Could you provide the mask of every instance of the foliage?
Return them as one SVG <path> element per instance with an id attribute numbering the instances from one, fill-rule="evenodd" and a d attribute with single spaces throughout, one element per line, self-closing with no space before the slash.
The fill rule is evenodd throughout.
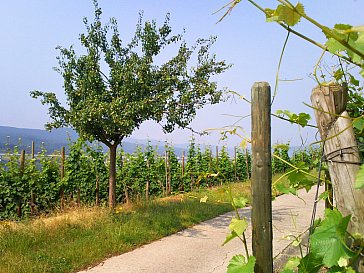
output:
<path id="1" fill-rule="evenodd" d="M 218 61 L 215 55 L 209 53 L 216 38 L 200 39 L 192 46 L 188 47 L 181 34 L 173 35 L 168 14 L 162 26 L 157 26 L 156 20 L 143 22 L 141 13 L 133 38 L 130 43 L 124 45 L 120 36 L 116 19 L 112 17 L 107 25 L 103 26 L 101 19 L 102 12 L 95 0 L 94 22 L 90 23 L 87 18 L 83 18 L 87 32 L 80 35 L 80 41 L 85 50 L 86 54 L 78 55 L 73 47 L 68 48 L 58 47 L 60 54 L 58 58 L 59 66 L 56 70 L 64 78 L 64 87 L 68 108 L 61 105 L 55 94 L 50 92 L 32 91 L 30 95 L 34 98 L 41 97 L 41 103 L 49 105 L 49 114 L 52 121 L 46 124 L 46 128 L 50 129 L 68 126 L 76 130 L 83 139 L 90 141 L 98 140 L 110 148 L 110 163 L 109 186 L 110 190 L 109 205 L 115 207 L 116 149 L 123 139 L 128 136 L 146 120 L 153 120 L 162 125 L 163 129 L 167 132 L 173 131 L 175 127 L 186 128 L 196 115 L 196 110 L 201 108 L 206 104 L 214 104 L 220 102 L 222 94 L 216 83 L 211 81 L 211 77 L 225 71 L 229 66 L 223 61 Z M 178 52 L 171 59 L 160 65 L 155 64 L 155 58 L 175 44 L 179 47 Z M 188 67 L 193 60 L 198 61 L 194 67 Z"/>
<path id="2" fill-rule="evenodd" d="M 107 204 L 108 190 L 107 154 L 103 153 L 102 146 L 90 144 L 80 139 L 75 142 L 69 144 L 69 153 L 66 157 L 64 164 L 65 174 L 62 180 L 60 174 L 61 164 L 60 153 L 56 150 L 52 156 L 47 156 L 45 150 L 34 158 L 26 156 L 23 173 L 20 175 L 20 166 L 17 148 L 9 152 L 0 163 L 0 219 L 18 218 L 17 209 L 21 203 L 22 217 L 26 217 L 40 213 L 47 212 L 60 207 L 62 193 L 66 207 L 76 204 L 101 205 Z M 211 147 L 202 148 L 197 146 L 192 139 L 188 149 L 189 156 L 185 164 L 184 176 L 182 176 L 182 158 L 178 157 L 171 145 L 166 144 L 164 149 L 167 155 L 158 153 L 158 147 L 148 144 L 144 150 L 140 147 L 132 154 L 125 153 L 120 149 L 118 153 L 116 199 L 118 203 L 140 200 L 191 191 L 191 177 L 195 178 L 194 189 L 201 189 L 237 181 L 246 181 L 248 172 L 250 176 L 250 164 L 251 156 L 248 150 L 236 149 L 236 161 L 229 155 L 227 147 L 221 147 L 218 159 L 212 154 Z M 308 187 L 314 183 L 309 179 L 310 169 L 314 168 L 316 163 L 311 160 L 315 149 L 304 149 L 299 152 L 308 163 L 299 163 L 300 156 L 286 158 L 285 169 L 288 173 L 283 177 L 288 177 L 289 184 L 279 179 L 274 186 L 282 192 L 295 193 L 298 187 Z M 280 149 L 289 148 L 285 145 L 276 145 Z M 293 162 L 300 168 L 292 168 Z M 32 212 L 32 207 L 37 211 Z M 234 171 L 236 167 L 236 179 Z"/>
<path id="3" fill-rule="evenodd" d="M 267 22 L 276 22 L 288 31 L 287 40 L 290 32 L 320 48 L 324 51 L 315 68 L 314 75 L 319 85 L 326 85 L 332 82 L 344 84 L 348 87 L 348 112 L 352 119 L 354 128 L 360 149 L 363 155 L 363 146 L 364 118 L 363 114 L 364 102 L 362 94 L 363 88 L 352 72 L 353 67 L 359 69 L 358 74 L 364 77 L 364 26 L 357 27 L 347 24 L 335 24 L 333 29 L 323 25 L 307 14 L 302 3 L 293 4 L 288 0 L 277 0 L 278 4 L 275 9 L 261 7 L 255 0 L 247 0 L 265 14 Z M 363 247 L 362 238 L 359 244 L 348 246 L 346 242 L 348 238 L 346 231 L 351 216 L 343 217 L 335 208 L 333 211 L 326 211 L 325 218 L 316 228 L 310 239 L 310 252 L 298 262 L 296 258 L 294 267 L 286 267 L 283 272 L 295 272 L 298 267 L 298 272 L 319 272 L 323 266 L 329 268 L 328 272 L 354 272 L 353 268 L 357 268 L 355 260 L 362 255 Z M 310 185 L 305 182 L 305 175 L 309 169 L 305 161 L 304 154 L 296 154 L 294 165 L 281 158 L 278 149 L 273 152 L 273 157 L 288 163 L 293 169 L 285 174 L 291 182 L 288 189 L 281 184 L 275 185 L 289 192 L 295 193 L 296 186 L 304 186 L 307 190 Z M 326 51 L 338 57 L 339 64 L 332 74 L 333 82 L 320 81 L 316 72 Z M 327 39 L 324 45 L 294 29 L 303 18 L 322 32 Z M 297 123 L 303 127 L 308 124 L 309 116 L 303 113 L 297 115 L 285 110 L 278 110 L 277 116 L 288 120 L 292 123 Z M 241 0 L 233 0 L 223 8 L 229 8 L 220 20 L 230 13 Z M 363 188 L 362 178 L 363 174 L 362 167 L 358 175 L 356 183 L 357 188 Z M 297 157 L 301 157 L 301 162 L 296 161 Z M 325 74 L 320 77 L 325 80 Z M 280 167 L 278 161 L 275 165 Z M 349 240 L 355 241 L 354 237 Z"/>

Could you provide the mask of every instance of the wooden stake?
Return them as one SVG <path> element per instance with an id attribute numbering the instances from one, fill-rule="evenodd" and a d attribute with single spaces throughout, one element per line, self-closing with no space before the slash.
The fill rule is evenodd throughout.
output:
<path id="1" fill-rule="evenodd" d="M 235 181 L 239 180 L 237 178 L 237 147 L 234 147 L 234 167 Z"/>
<path id="2" fill-rule="evenodd" d="M 165 194 L 168 195 L 168 164 L 167 151 L 165 151 Z"/>
<path id="3" fill-rule="evenodd" d="M 182 164 L 181 168 L 181 172 L 182 178 L 181 177 L 182 187 L 182 192 L 184 189 L 184 183 L 185 167 L 185 151 L 182 151 L 182 157 L 181 161 L 182 160 L 181 164 Z"/>
<path id="4" fill-rule="evenodd" d="M 25 150 L 21 150 L 20 161 L 20 178 L 22 177 L 24 173 L 25 163 Z M 17 208 L 17 215 L 20 219 L 22 216 L 22 197 L 20 197 L 18 201 Z"/>
<path id="5" fill-rule="evenodd" d="M 347 96 L 347 90 L 346 86 L 333 85 L 327 86 L 320 86 L 313 89 L 311 96 L 311 101 L 315 111 L 316 122 L 318 126 L 322 141 L 324 141 L 324 150 L 328 165 L 334 193 L 334 198 L 337 207 L 343 216 L 352 215 L 347 231 L 351 234 L 359 233 L 364 234 L 364 189 L 359 190 L 354 188 L 355 179 L 361 163 L 357 144 L 352 125 L 352 120 L 350 119 L 346 110 Z"/>
<path id="6" fill-rule="evenodd" d="M 34 215 L 35 213 L 35 195 L 33 189 L 31 189 L 31 205 L 30 203 L 31 209 L 31 215 Z M 35 157 L 35 143 L 36 142 L 32 141 L 31 148 L 31 157 L 33 161 Z M 34 162 L 31 164 L 35 164 Z"/>
<path id="7" fill-rule="evenodd" d="M 272 206 L 271 189 L 272 183 L 271 160 L 271 101 L 271 93 L 269 84 L 265 82 L 258 82 L 253 85 L 251 95 L 252 99 L 251 103 L 252 123 L 252 210 L 252 244 L 253 254 L 256 258 L 255 273 L 273 273 L 272 230 Z"/>
<path id="8" fill-rule="evenodd" d="M 147 202 L 149 201 L 149 194 L 150 180 L 149 182 L 150 166 L 149 161 L 147 158 L 147 163 L 146 161 L 147 167 L 148 177 L 146 183 L 145 197 Z"/>
<path id="9" fill-rule="evenodd" d="M 65 169 L 65 147 L 62 147 L 61 150 L 61 160 L 60 173 L 60 177 L 62 181 L 64 179 Z M 64 190 L 63 185 L 60 190 L 60 205 L 62 211 L 64 208 Z"/>

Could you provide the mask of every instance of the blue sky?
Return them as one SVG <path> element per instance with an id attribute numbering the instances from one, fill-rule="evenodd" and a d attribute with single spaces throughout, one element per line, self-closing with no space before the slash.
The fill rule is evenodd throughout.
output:
<path id="1" fill-rule="evenodd" d="M 54 0 L 50 1 L 38 0 L 16 0 L 2 2 L 0 22 L 0 68 L 1 76 L 0 125 L 24 128 L 41 128 L 48 121 L 47 108 L 29 96 L 30 90 L 53 91 L 63 100 L 62 77 L 51 68 L 57 66 L 58 51 L 54 48 L 58 45 L 65 47 L 72 45 L 78 48 L 78 35 L 85 31 L 82 18 L 86 16 L 92 19 L 93 7 L 91 0 Z M 287 33 L 275 23 L 266 23 L 263 14 L 246 1 L 242 1 L 231 14 L 220 23 L 216 24 L 222 13 L 212 14 L 228 1 L 187 0 L 183 1 L 171 0 L 100 0 L 99 4 L 103 10 L 104 23 L 111 17 L 117 18 L 121 35 L 126 42 L 134 32 L 139 12 L 143 10 L 145 19 L 155 19 L 162 24 L 167 12 L 171 13 L 171 26 L 176 33 L 186 29 L 185 40 L 191 44 L 198 38 L 216 35 L 218 39 L 213 49 L 219 59 L 224 59 L 234 66 L 227 72 L 215 79 L 219 84 L 250 98 L 250 89 L 255 81 L 268 81 L 273 89 L 279 56 Z M 309 102 L 310 92 L 316 84 L 309 76 L 322 51 L 292 35 L 287 46 L 281 69 L 280 79 L 303 79 L 298 81 L 288 82 L 280 82 L 278 94 L 272 109 L 287 109 L 294 112 L 312 112 L 302 102 Z M 317 19 L 323 24 L 332 26 L 336 23 L 348 23 L 354 25 L 363 25 L 364 0 L 318 0 L 316 1 L 302 1 L 308 14 Z M 220 128 L 234 123 L 238 120 L 230 115 L 243 116 L 250 114 L 249 104 L 238 100 L 231 100 L 219 105 L 209 106 L 199 112 L 192 125 L 197 131 L 209 128 Z M 290 141 L 294 145 L 298 145 L 301 141 L 300 135 L 309 142 L 315 139 L 315 130 L 298 130 L 298 127 L 273 118 L 272 123 L 272 143 Z M 171 134 L 164 135 L 159 126 L 147 121 L 132 137 L 142 139 L 170 140 L 174 143 L 186 143 L 192 134 L 186 130 L 179 130 Z M 320 41 L 324 41 L 324 36 L 304 22 L 297 29 Z M 201 143 L 217 144 L 220 134 L 216 131 L 209 136 L 199 139 Z M 250 119 L 246 118 L 238 123 L 250 136 Z M 237 145 L 241 140 L 237 137 L 231 137 L 227 145 Z M 275 7 L 276 1 L 260 1 L 266 7 Z"/>

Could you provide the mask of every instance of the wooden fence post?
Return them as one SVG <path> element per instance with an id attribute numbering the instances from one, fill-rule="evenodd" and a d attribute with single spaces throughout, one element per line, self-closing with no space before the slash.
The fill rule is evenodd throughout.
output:
<path id="1" fill-rule="evenodd" d="M 168 196 L 168 153 L 169 152 L 165 151 L 165 195 Z"/>
<path id="2" fill-rule="evenodd" d="M 237 148 L 235 145 L 234 150 L 234 168 L 235 182 L 238 180 L 237 177 Z"/>
<path id="3" fill-rule="evenodd" d="M 252 136 L 252 227 L 252 244 L 253 254 L 256 258 L 255 273 L 273 273 L 273 262 L 272 241 L 273 237 L 272 230 L 272 206 L 271 189 L 272 183 L 271 160 L 271 101 L 270 103 L 271 96 L 270 85 L 266 82 L 256 82 L 253 86 L 251 92 Z"/>
<path id="4" fill-rule="evenodd" d="M 35 210 L 35 195 L 33 189 L 31 189 L 31 205 L 30 203 L 31 209 L 31 215 L 34 215 L 36 211 Z M 31 159 L 34 160 L 35 156 L 35 143 L 36 142 L 32 141 L 31 146 Z M 34 164 L 35 164 L 35 162 L 31 163 Z"/>
<path id="5" fill-rule="evenodd" d="M 60 173 L 60 177 L 62 181 L 64 179 L 65 169 L 65 147 L 62 147 L 61 150 L 61 160 Z M 64 190 L 63 185 L 60 190 L 60 205 L 62 211 L 64 208 Z"/>
<path id="6" fill-rule="evenodd" d="M 345 216 L 351 214 L 352 216 L 348 228 L 349 233 L 354 234 L 357 232 L 364 234 L 364 189 L 359 190 L 354 188 L 355 179 L 361 163 L 357 145 L 351 121 L 346 110 L 347 98 L 347 87 L 333 84 L 328 86 L 320 86 L 313 89 L 311 96 L 311 101 L 315 111 L 316 122 L 318 126 L 322 141 L 324 142 L 324 151 L 328 164 L 336 205 L 340 212 Z"/>
<path id="7" fill-rule="evenodd" d="M 20 170 L 19 168 L 20 179 L 23 176 L 25 167 L 25 150 L 21 150 L 20 159 Z M 17 215 L 20 219 L 22 216 L 22 197 L 20 197 L 18 201 L 17 208 Z"/>
<path id="8" fill-rule="evenodd" d="M 150 164 L 148 158 L 146 162 L 147 167 L 147 171 L 148 175 L 146 183 L 146 187 L 145 194 L 146 202 L 150 201 L 149 200 L 149 194 L 150 180 L 149 182 L 150 178 Z"/>
<path id="9" fill-rule="evenodd" d="M 182 153 L 181 164 L 181 181 L 182 185 L 181 189 L 184 190 L 184 182 L 185 166 L 185 152 L 183 149 Z"/>

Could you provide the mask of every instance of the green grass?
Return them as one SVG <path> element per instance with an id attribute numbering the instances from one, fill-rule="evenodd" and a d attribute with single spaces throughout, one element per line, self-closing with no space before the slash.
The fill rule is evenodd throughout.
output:
<path id="1" fill-rule="evenodd" d="M 108 257 L 129 251 L 137 247 L 188 227 L 226 212 L 232 210 L 226 186 L 210 190 L 205 190 L 153 201 L 148 204 L 142 202 L 117 208 L 115 214 L 104 208 L 80 208 L 57 215 L 18 223 L 6 222 L 0 222 L 0 273 L 63 272 L 73 272 L 95 265 Z M 237 183 L 231 185 L 234 196 L 242 196 L 250 198 L 250 188 L 249 183 Z M 200 203 L 200 197 L 208 196 L 207 203 Z"/>

